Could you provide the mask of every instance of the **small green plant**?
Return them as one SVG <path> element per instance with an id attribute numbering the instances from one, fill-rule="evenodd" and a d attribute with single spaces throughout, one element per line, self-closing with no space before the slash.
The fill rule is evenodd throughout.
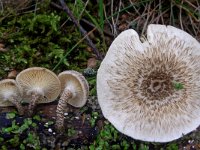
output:
<path id="1" fill-rule="evenodd" d="M 45 123 L 44 126 L 48 128 L 50 126 L 54 124 L 54 122 L 53 121 L 49 121 Z"/>
<path id="2" fill-rule="evenodd" d="M 33 121 L 32 123 L 32 119 L 28 118 L 26 119 L 25 119 L 23 124 L 20 126 L 16 124 L 16 120 L 13 120 L 12 122 L 12 126 L 10 127 L 2 128 L 2 133 L 6 133 L 9 134 L 13 133 L 18 134 L 22 134 L 23 132 L 31 127 L 35 127 L 37 126 Z"/>
<path id="3" fill-rule="evenodd" d="M 99 112 L 92 112 L 90 122 L 91 126 L 94 127 L 97 119 L 98 119 L 99 114 L 97 113 Z"/>
<path id="4" fill-rule="evenodd" d="M 19 126 L 16 124 L 16 120 L 13 120 L 12 123 L 11 127 L 2 128 L 1 132 L 4 133 L 5 133 L 9 134 L 14 132 L 19 129 Z"/>
<path id="5" fill-rule="evenodd" d="M 23 140 L 23 144 L 27 146 L 28 147 L 32 148 L 36 150 L 40 150 L 41 148 L 39 138 L 36 134 L 37 133 L 30 132 L 25 140 Z"/>
<path id="6" fill-rule="evenodd" d="M 67 133 L 68 137 L 70 137 L 76 135 L 77 131 L 73 128 L 69 128 L 68 130 L 67 128 Z"/>
<path id="7" fill-rule="evenodd" d="M 14 137 L 8 140 L 7 143 L 12 145 L 14 147 L 18 146 L 20 143 L 20 139 L 18 135 L 14 135 Z"/>
<path id="8" fill-rule="evenodd" d="M 174 143 L 172 143 L 168 145 L 166 149 L 167 150 L 178 150 L 178 145 Z"/>
<path id="9" fill-rule="evenodd" d="M 118 150 L 122 149 L 126 150 L 131 147 L 130 146 L 126 140 L 121 141 L 121 138 L 119 133 L 110 123 L 106 122 L 105 121 L 105 125 L 98 135 L 96 139 L 89 147 L 90 150 L 102 150 L 106 149 L 108 150 L 113 149 Z"/>
<path id="10" fill-rule="evenodd" d="M 14 112 L 9 112 L 7 113 L 6 114 L 6 119 L 12 119 L 16 117 L 16 113 Z"/>
<path id="11" fill-rule="evenodd" d="M 34 148 L 32 149 L 38 150 L 40 149 L 40 145 L 39 138 L 34 132 L 33 134 L 31 130 L 36 130 L 37 128 L 37 124 L 30 118 L 25 118 L 23 121 L 23 123 L 17 123 L 16 120 L 13 120 L 11 126 L 5 127 L 1 129 L 0 133 L 6 134 L 13 135 L 13 137 L 9 139 L 6 139 L 0 138 L 0 141 L 3 141 L 4 143 L 5 144 L 1 146 L 1 149 L 7 149 L 7 147 L 20 147 L 21 150 L 27 149 L 29 147 Z M 7 113 L 12 116 L 11 118 L 13 119 L 13 113 Z M 27 133 L 27 137 L 24 138 L 24 134 L 25 136 Z M 23 143 L 22 142 L 21 140 L 23 140 Z M 36 116 L 35 119 L 37 118 Z M 22 137 L 20 136 L 23 135 Z M 22 138 L 23 136 L 23 139 Z"/>
<path id="12" fill-rule="evenodd" d="M 178 82 L 175 82 L 174 80 L 173 85 L 176 90 L 180 90 L 184 88 L 183 84 Z"/>
<path id="13" fill-rule="evenodd" d="M 38 115 L 34 115 L 33 118 L 34 120 L 41 121 L 41 117 Z"/>
<path id="14" fill-rule="evenodd" d="M 89 83 L 90 87 L 90 95 L 96 95 L 96 77 L 88 77 L 87 79 Z"/>
<path id="15" fill-rule="evenodd" d="M 138 149 L 139 150 L 149 150 L 149 146 L 145 145 L 146 144 L 141 143 Z"/>

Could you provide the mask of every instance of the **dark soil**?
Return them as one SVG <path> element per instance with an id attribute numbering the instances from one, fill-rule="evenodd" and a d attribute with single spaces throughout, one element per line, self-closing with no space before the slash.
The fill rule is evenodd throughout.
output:
<path id="1" fill-rule="evenodd" d="M 90 97 L 88 102 L 86 106 L 81 110 L 70 106 L 66 109 L 65 118 L 65 132 L 61 134 L 57 133 L 54 126 L 56 116 L 56 112 L 57 102 L 53 102 L 48 104 L 39 104 L 35 111 L 41 117 L 40 121 L 33 119 L 32 118 L 33 122 L 37 124 L 36 129 L 31 127 L 19 135 L 20 141 L 21 142 L 25 140 L 29 132 L 35 132 L 39 137 L 40 144 L 41 148 L 44 147 L 48 149 L 70 149 L 68 148 L 76 149 L 80 148 L 81 149 L 86 149 L 96 140 L 97 136 L 103 127 L 105 119 L 103 117 L 100 110 L 95 97 Z M 179 149 L 190 150 L 196 150 L 200 149 L 200 127 L 197 130 L 187 135 L 182 138 L 175 141 L 179 145 Z M 3 128 L 12 126 L 12 121 L 16 119 L 16 123 L 20 126 L 27 117 L 23 116 L 17 116 L 13 119 L 6 119 L 6 113 L 15 110 L 11 107 L 7 108 L 2 108 L 0 112 L 0 130 Z M 8 141 L 13 138 L 15 134 L 0 133 L 0 137 L 4 138 L 4 142 L 0 143 L 0 146 L 6 145 L 9 150 L 13 149 L 14 150 L 20 149 L 20 145 L 13 147 Z M 171 143 L 158 144 L 160 143 L 148 143 L 149 149 L 152 150 L 168 149 L 167 146 Z M 137 149 L 140 149 L 141 141 L 134 140 L 120 133 L 119 141 L 116 141 L 112 144 L 120 143 L 120 139 L 126 139 L 129 143 L 134 142 Z M 93 110 L 99 112 L 100 114 L 96 122 L 94 127 L 92 127 L 90 121 Z M 49 121 L 53 121 L 53 124 L 46 126 Z M 35 149 L 28 146 L 25 147 L 28 149 Z M 73 134 L 69 132 L 72 128 Z"/>

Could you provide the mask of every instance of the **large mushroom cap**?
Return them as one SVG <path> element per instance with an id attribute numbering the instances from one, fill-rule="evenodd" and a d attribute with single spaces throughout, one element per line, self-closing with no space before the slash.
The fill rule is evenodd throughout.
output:
<path id="1" fill-rule="evenodd" d="M 60 82 L 57 76 L 51 71 L 45 68 L 39 67 L 33 67 L 24 70 L 17 75 L 16 80 L 20 88 L 23 93 L 24 97 L 24 101 L 29 103 L 30 102 L 32 97 L 30 96 L 32 93 L 33 92 L 37 92 L 37 93 L 42 95 L 44 97 L 40 97 L 40 100 L 37 101 L 37 103 L 46 103 L 54 101 L 59 95 L 61 90 L 61 87 Z"/>
<path id="2" fill-rule="evenodd" d="M 65 90 L 67 89 L 68 90 L 72 93 L 72 98 L 70 98 L 67 102 L 71 105 L 75 107 L 80 107 L 84 106 L 87 100 L 87 99 L 89 92 L 89 88 L 88 83 L 83 75 L 76 71 L 75 71 L 69 70 L 71 71 L 67 71 L 61 72 L 58 76 L 58 77 L 61 83 L 61 87 L 62 91 L 61 93 Z"/>
<path id="3" fill-rule="evenodd" d="M 20 98 L 21 95 L 18 87 L 17 86 L 16 81 L 12 79 L 3 79 L 5 80 L 1 80 L 0 83 L 0 106 L 6 107 L 7 106 L 15 106 L 13 105 L 15 104 L 8 100 L 11 100 L 12 97 Z M 18 99 L 19 101 L 22 99 Z"/>
<path id="4" fill-rule="evenodd" d="M 191 36 L 185 32 L 172 26 L 158 25 L 149 25 L 147 32 L 147 40 L 143 43 L 139 40 L 139 36 L 134 30 L 130 29 L 121 33 L 112 43 L 98 71 L 97 78 L 97 90 L 98 100 L 104 116 L 121 132 L 133 138 L 146 141 L 161 142 L 167 142 L 179 138 L 197 128 L 200 124 L 200 44 Z M 181 84 L 183 88 L 177 89 L 175 85 L 176 83 Z"/>

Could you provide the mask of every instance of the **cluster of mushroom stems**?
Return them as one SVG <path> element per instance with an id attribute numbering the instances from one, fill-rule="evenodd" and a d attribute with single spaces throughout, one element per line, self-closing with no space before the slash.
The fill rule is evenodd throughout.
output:
<path id="1" fill-rule="evenodd" d="M 39 103 L 47 103 L 51 102 L 55 100 L 60 96 L 57 107 L 56 114 L 57 114 L 56 121 L 56 128 L 58 132 L 63 131 L 64 127 L 64 114 L 67 104 L 69 104 L 75 107 L 80 107 L 84 106 L 87 100 L 89 89 L 88 83 L 84 76 L 80 72 L 70 70 L 62 72 L 57 76 L 56 74 L 48 69 L 40 67 L 33 67 L 24 70 L 17 75 L 16 80 L 12 79 L 5 79 L 0 82 L 0 106 L 4 107 L 9 106 L 14 106 L 18 109 L 19 115 L 24 115 L 24 108 L 21 103 L 24 102 L 29 103 L 28 108 L 28 117 L 33 116 L 35 107 Z"/>

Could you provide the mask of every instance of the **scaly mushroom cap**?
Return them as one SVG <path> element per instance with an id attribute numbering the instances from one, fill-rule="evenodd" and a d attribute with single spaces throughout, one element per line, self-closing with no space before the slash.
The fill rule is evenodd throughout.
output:
<path id="1" fill-rule="evenodd" d="M 147 39 L 143 43 L 139 40 L 139 36 L 134 30 L 130 29 L 123 32 L 113 41 L 98 71 L 97 78 L 97 90 L 98 100 L 104 116 L 121 132 L 133 138 L 146 141 L 161 142 L 167 142 L 179 138 L 183 135 L 188 133 L 197 128 L 200 124 L 200 44 L 191 36 L 185 32 L 172 26 L 158 25 L 149 25 L 147 31 Z M 177 89 L 176 90 L 175 83 L 181 84 L 183 88 Z"/>
<path id="2" fill-rule="evenodd" d="M 65 71 L 59 74 L 58 77 L 61 83 L 61 87 L 62 91 L 61 93 L 65 90 L 67 89 L 68 90 L 72 93 L 72 98 L 70 98 L 67 102 L 71 105 L 75 107 L 80 107 L 84 106 L 87 100 L 87 99 L 89 92 L 89 88 L 88 83 L 84 76 L 78 72 L 76 71 L 72 71 L 73 70 L 69 71 Z"/>
<path id="3" fill-rule="evenodd" d="M 16 80 L 17 84 L 19 85 L 20 89 L 23 93 L 24 97 L 24 101 L 29 103 L 30 102 L 32 97 L 30 95 L 35 92 L 43 96 L 36 102 L 39 103 L 48 103 L 53 101 L 59 96 L 61 89 L 60 81 L 59 80 L 57 76 L 51 71 L 45 68 L 39 67 L 33 67 L 24 70 L 17 75 Z"/>
<path id="4" fill-rule="evenodd" d="M 11 100 L 13 97 L 18 98 L 19 102 L 21 99 L 20 100 L 21 95 L 19 89 L 17 86 L 16 81 L 12 79 L 3 79 L 5 80 L 1 80 L 0 83 L 0 106 L 4 107 L 5 105 L 5 107 L 8 106 L 15 106 L 13 105 L 15 104 L 8 100 Z"/>

